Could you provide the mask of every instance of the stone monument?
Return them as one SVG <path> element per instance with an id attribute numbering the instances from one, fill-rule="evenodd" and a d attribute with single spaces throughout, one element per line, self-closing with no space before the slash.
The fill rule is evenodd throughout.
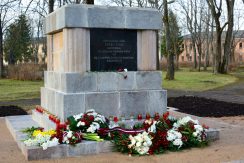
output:
<path id="1" fill-rule="evenodd" d="M 161 15 L 157 10 L 149 9 L 118 7 L 109 7 L 90 5 L 66 5 L 47 16 L 45 23 L 45 30 L 47 37 L 47 70 L 44 78 L 45 86 L 41 88 L 41 106 L 64 121 L 68 116 L 84 112 L 89 109 L 94 109 L 98 112 L 108 117 L 113 116 L 129 118 L 132 115 L 136 116 L 140 113 L 144 116 L 149 112 L 152 116 L 155 112 L 162 113 L 166 111 L 167 103 L 166 90 L 162 90 L 162 73 L 156 70 L 156 54 L 157 42 L 156 40 L 157 30 L 161 29 Z M 42 126 L 47 127 L 45 120 L 42 120 L 33 114 L 35 118 Z M 116 71 L 125 69 L 129 70 L 125 73 Z"/>

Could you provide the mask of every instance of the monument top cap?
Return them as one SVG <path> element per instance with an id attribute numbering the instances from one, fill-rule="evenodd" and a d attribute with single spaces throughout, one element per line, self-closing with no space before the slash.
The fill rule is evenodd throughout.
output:
<path id="1" fill-rule="evenodd" d="M 102 28 L 125 29 L 129 29 L 150 30 L 157 30 L 161 29 L 162 25 L 162 17 L 159 11 L 155 9 L 147 8 L 124 7 L 104 6 L 93 5 L 75 4 L 70 4 L 62 7 L 58 9 L 54 12 L 48 15 L 45 20 L 45 34 L 53 33 L 60 30 L 64 28 Z"/>

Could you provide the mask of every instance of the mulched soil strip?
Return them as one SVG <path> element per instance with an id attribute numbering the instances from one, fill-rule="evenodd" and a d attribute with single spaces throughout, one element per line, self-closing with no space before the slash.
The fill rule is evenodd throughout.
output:
<path id="1" fill-rule="evenodd" d="M 233 116 L 237 116 L 244 115 L 244 104 L 228 103 L 230 102 L 218 101 L 213 99 L 209 99 L 200 97 L 190 96 L 181 96 L 179 97 L 174 97 L 168 98 L 168 106 L 177 108 L 179 112 L 181 112 L 185 113 L 202 117 L 220 117 Z"/>
<path id="2" fill-rule="evenodd" d="M 9 105 L 11 106 L 0 106 L 0 117 L 8 116 L 19 115 L 27 115 L 28 113 L 24 110 L 21 108 L 17 106 Z"/>

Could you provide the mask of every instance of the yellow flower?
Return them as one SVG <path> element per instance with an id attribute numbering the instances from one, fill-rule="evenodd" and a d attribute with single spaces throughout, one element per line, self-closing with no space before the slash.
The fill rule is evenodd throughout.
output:
<path id="1" fill-rule="evenodd" d="M 34 130 L 33 134 L 31 135 L 34 137 L 35 137 L 43 132 L 40 130 Z"/>
<path id="2" fill-rule="evenodd" d="M 52 135 L 56 134 L 56 131 L 54 130 L 43 131 L 39 130 L 35 130 L 32 135 L 33 137 L 37 137 L 35 136 L 39 135 L 43 136 L 48 135 L 52 136 Z"/>

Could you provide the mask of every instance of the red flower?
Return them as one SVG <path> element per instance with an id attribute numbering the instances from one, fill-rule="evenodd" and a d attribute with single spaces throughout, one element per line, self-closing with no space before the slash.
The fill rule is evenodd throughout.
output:
<path id="1" fill-rule="evenodd" d="M 125 70 L 122 68 L 118 68 L 117 71 L 119 72 L 123 72 Z"/>
<path id="2" fill-rule="evenodd" d="M 114 119 L 113 119 L 116 124 L 119 120 L 118 119 L 118 117 L 114 117 Z"/>
<path id="3" fill-rule="evenodd" d="M 42 113 L 43 113 L 44 110 L 40 107 L 38 106 L 37 105 L 36 110 L 37 112 Z"/>
<path id="4" fill-rule="evenodd" d="M 59 124 L 60 123 L 60 119 L 56 118 L 56 124 Z"/>
<path id="5" fill-rule="evenodd" d="M 169 113 L 170 112 L 165 112 L 163 115 L 163 119 L 166 121 L 168 119 Z"/>
<path id="6" fill-rule="evenodd" d="M 62 130 L 66 130 L 67 125 L 63 123 L 60 123 L 56 125 L 56 130 L 59 130 L 57 131 Z"/>
<path id="7" fill-rule="evenodd" d="M 201 126 L 206 129 L 210 129 L 208 128 L 210 127 L 204 124 Z"/>
<path id="8" fill-rule="evenodd" d="M 53 120 L 53 115 L 49 115 L 49 120 L 53 121 L 51 120 Z"/>
<path id="9" fill-rule="evenodd" d="M 92 115 L 89 116 L 89 121 L 94 121 L 94 116 Z"/>
<path id="10" fill-rule="evenodd" d="M 186 135 L 185 137 L 183 134 L 182 139 L 182 141 L 185 142 L 187 142 L 188 139 Z"/>
<path id="11" fill-rule="evenodd" d="M 146 114 L 146 118 L 148 121 L 151 117 L 149 113 Z"/>
<path id="12" fill-rule="evenodd" d="M 68 125 L 70 125 L 68 124 L 70 123 L 68 119 L 66 122 L 65 120 L 65 124 Z"/>
<path id="13" fill-rule="evenodd" d="M 194 127 L 194 123 L 190 121 L 189 123 L 188 121 L 188 124 L 190 128 L 190 129 L 194 130 L 195 128 Z"/>
<path id="14" fill-rule="evenodd" d="M 155 113 L 154 119 L 157 121 L 157 119 L 158 121 L 160 117 L 159 113 Z"/>
<path id="15" fill-rule="evenodd" d="M 142 114 L 138 114 L 138 117 L 137 118 L 139 121 L 142 120 Z"/>

